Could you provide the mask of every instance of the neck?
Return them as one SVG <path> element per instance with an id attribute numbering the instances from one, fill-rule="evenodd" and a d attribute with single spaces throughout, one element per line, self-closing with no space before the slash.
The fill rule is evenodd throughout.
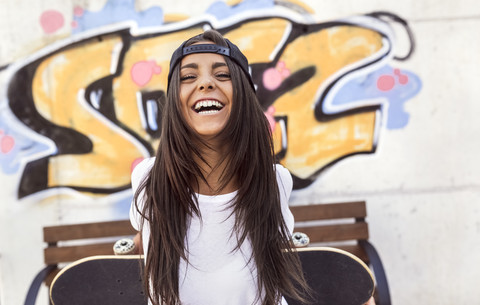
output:
<path id="1" fill-rule="evenodd" d="M 217 195 L 230 193 L 238 189 L 237 184 L 235 179 L 231 179 L 226 185 L 223 185 L 222 176 L 225 172 L 228 161 L 228 158 L 224 158 L 226 151 L 225 147 L 220 145 L 209 147 L 205 147 L 201 152 L 204 161 L 197 157 L 195 158 L 195 162 L 199 165 L 206 180 L 206 182 L 201 179 L 198 179 L 198 187 L 195 191 L 200 194 L 207 195 Z"/>

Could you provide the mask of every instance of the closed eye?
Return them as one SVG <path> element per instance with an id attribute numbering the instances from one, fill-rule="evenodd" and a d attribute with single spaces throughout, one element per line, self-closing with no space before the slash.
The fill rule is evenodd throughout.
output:
<path id="1" fill-rule="evenodd" d="M 217 78 L 224 79 L 230 79 L 231 77 L 230 73 L 217 73 L 216 76 Z"/>
<path id="2" fill-rule="evenodd" d="M 194 79 L 197 77 L 194 75 L 184 75 L 186 76 L 181 76 L 180 79 L 180 81 L 184 81 L 192 79 Z"/>

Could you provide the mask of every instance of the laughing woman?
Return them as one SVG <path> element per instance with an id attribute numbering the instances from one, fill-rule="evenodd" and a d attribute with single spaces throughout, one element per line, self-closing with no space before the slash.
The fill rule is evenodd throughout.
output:
<path id="1" fill-rule="evenodd" d="M 284 294 L 304 302 L 308 290 L 297 256 L 292 251 L 290 240 L 293 227 L 293 217 L 288 207 L 288 201 L 292 187 L 292 178 L 287 170 L 274 162 L 274 152 L 269 126 L 256 97 L 253 82 L 248 72 L 248 61 L 237 47 L 215 31 L 211 30 L 185 41 L 174 53 L 170 63 L 167 98 L 163 112 L 161 137 L 156 157 L 142 161 L 132 173 L 132 184 L 135 194 L 130 216 L 133 225 L 140 233 L 145 256 L 145 282 L 151 304 L 215 305 L 286 304 Z"/>

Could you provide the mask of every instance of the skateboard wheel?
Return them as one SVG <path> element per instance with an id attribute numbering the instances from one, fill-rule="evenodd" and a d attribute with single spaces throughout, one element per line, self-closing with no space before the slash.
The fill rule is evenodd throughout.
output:
<path id="1" fill-rule="evenodd" d="M 125 239 L 121 239 L 116 242 L 115 243 L 113 247 L 114 253 L 117 255 L 123 255 L 132 253 L 135 248 L 135 244 L 133 240 L 132 239 L 124 238 Z"/>
<path id="2" fill-rule="evenodd" d="M 302 247 L 306 247 L 310 242 L 310 240 L 308 236 L 304 233 L 300 232 L 294 232 L 292 236 L 294 246 L 298 248 Z"/>

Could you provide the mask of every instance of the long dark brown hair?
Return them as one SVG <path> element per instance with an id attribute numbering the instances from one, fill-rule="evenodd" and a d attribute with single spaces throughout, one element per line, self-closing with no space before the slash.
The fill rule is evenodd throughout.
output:
<path id="1" fill-rule="evenodd" d="M 238 240 L 238 248 L 245 242 L 250 242 L 257 271 L 257 301 L 264 305 L 275 305 L 280 303 L 281 296 L 285 295 L 303 302 L 307 301 L 309 289 L 305 281 L 299 260 L 292 247 L 290 234 L 283 219 L 274 163 L 274 150 L 269 126 L 255 94 L 244 72 L 230 58 L 225 57 L 231 76 L 233 88 L 233 98 L 231 115 L 224 129 L 218 136 L 226 151 L 219 163 L 225 165 L 220 181 L 219 193 L 230 181 L 239 181 L 237 194 L 232 204 L 235 221 L 234 229 Z M 198 187 L 199 180 L 207 181 L 195 159 L 206 162 L 201 153 L 201 146 L 207 146 L 187 124 L 182 114 L 179 95 L 180 85 L 179 64 L 174 69 L 168 89 L 167 100 L 163 110 L 161 137 L 154 164 L 149 174 L 134 194 L 136 207 L 142 217 L 142 225 L 145 220 L 150 229 L 149 245 L 146 254 L 145 275 L 145 290 L 153 305 L 166 304 L 180 304 L 179 291 L 179 266 L 181 258 L 189 263 L 184 244 L 190 217 L 201 217 L 195 192 Z M 223 37 L 216 31 L 210 30 L 187 41 L 186 46 L 202 41 L 209 41 L 222 46 L 228 46 Z M 140 199 L 141 190 L 145 190 L 145 195 Z"/>

